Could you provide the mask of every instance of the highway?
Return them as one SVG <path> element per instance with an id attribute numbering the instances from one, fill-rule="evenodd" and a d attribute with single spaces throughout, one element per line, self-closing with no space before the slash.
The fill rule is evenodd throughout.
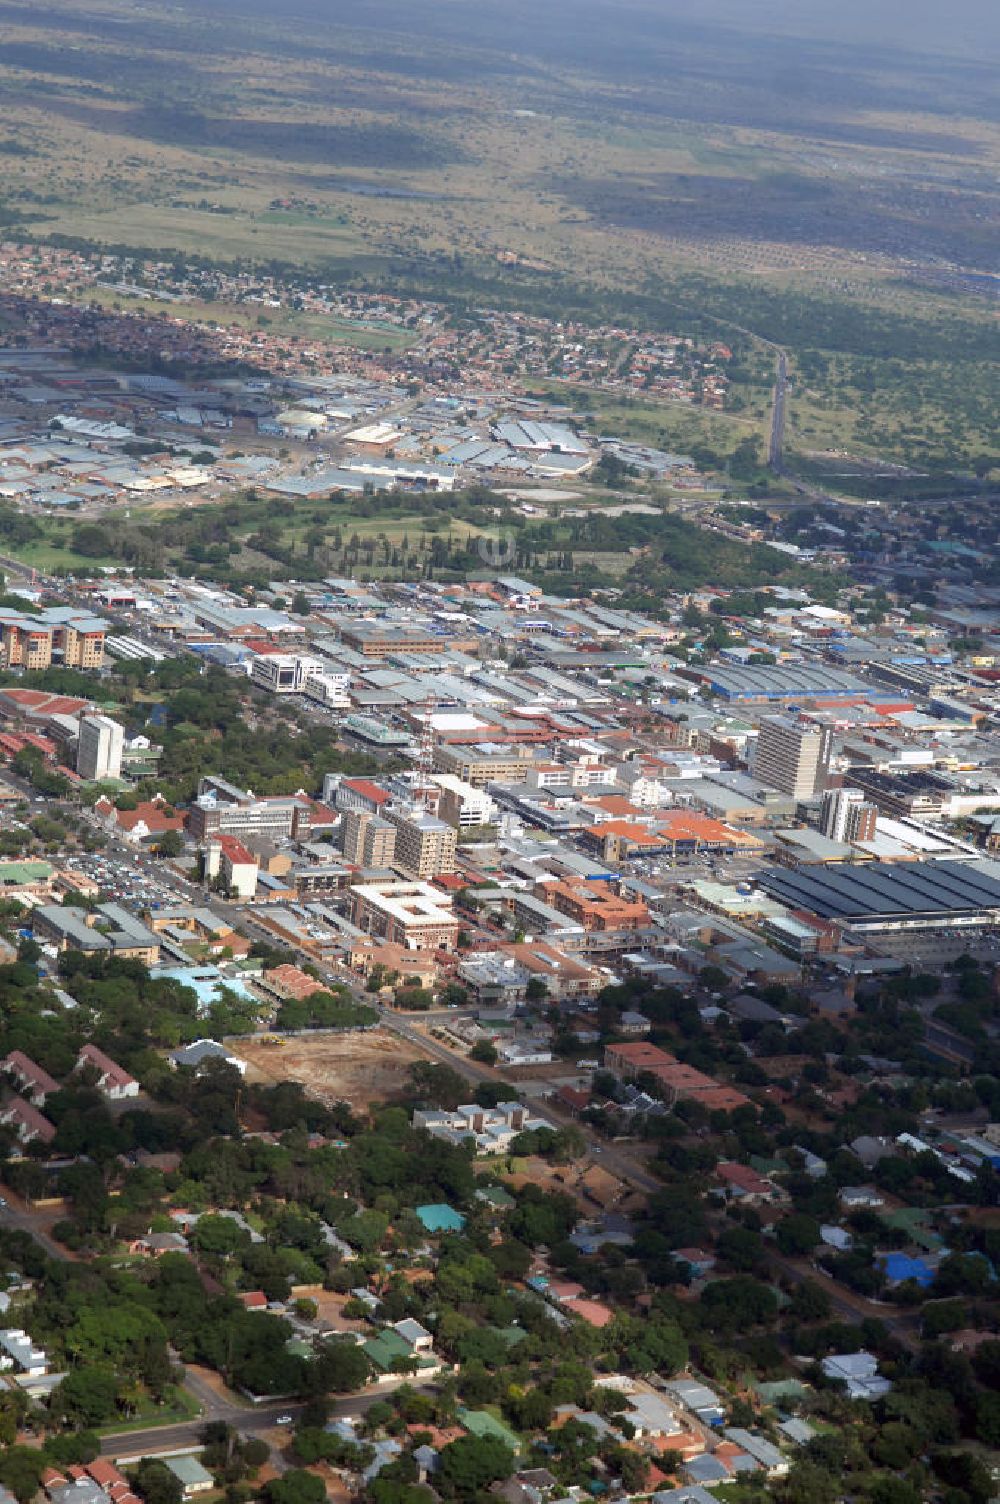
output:
<path id="1" fill-rule="evenodd" d="M 775 384 L 773 390 L 770 434 L 768 454 L 768 466 L 777 475 L 784 475 L 783 451 L 784 435 L 787 405 L 788 365 L 786 352 L 779 346 L 771 345 L 777 356 Z"/>

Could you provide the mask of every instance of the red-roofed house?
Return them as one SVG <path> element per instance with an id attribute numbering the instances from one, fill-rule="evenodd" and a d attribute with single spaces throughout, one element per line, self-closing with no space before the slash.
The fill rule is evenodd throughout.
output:
<path id="1" fill-rule="evenodd" d="M 77 716 L 82 712 L 90 708 L 90 701 L 45 691 L 19 688 L 7 688 L 0 691 L 0 715 L 18 721 L 41 722 L 53 715 Z"/>
<path id="2" fill-rule="evenodd" d="M 155 841 L 170 830 L 183 834 L 184 828 L 184 818 L 159 794 L 150 801 L 142 802 L 133 810 L 119 810 L 109 799 L 101 798 L 94 806 L 94 812 L 107 828 L 127 841 L 136 845 Z"/>
<path id="3" fill-rule="evenodd" d="M 26 1099 L 36 1106 L 43 1105 L 46 1097 L 59 1091 L 59 1085 L 51 1075 L 22 1051 L 16 1050 L 9 1054 L 4 1062 L 4 1067 L 15 1079 Z"/>
<path id="4" fill-rule="evenodd" d="M 0 1122 L 13 1128 L 22 1144 L 37 1140 L 44 1144 L 49 1144 L 56 1134 L 55 1126 L 32 1104 L 17 1096 L 12 1096 L 0 1109 Z"/>
<path id="5" fill-rule="evenodd" d="M 780 1199 L 783 1194 L 775 1184 L 747 1166 L 734 1162 L 720 1162 L 717 1167 L 716 1174 L 726 1188 L 728 1195 L 747 1204 L 767 1203 Z"/>
<path id="6" fill-rule="evenodd" d="M 139 1095 L 139 1083 L 126 1071 L 97 1047 L 88 1043 L 81 1050 L 77 1060 L 77 1070 L 87 1067 L 93 1068 L 97 1073 L 97 1087 L 101 1094 L 113 1100 L 135 1097 Z"/>
<path id="7" fill-rule="evenodd" d="M 301 1001 L 316 992 L 325 990 L 323 984 L 297 967 L 286 963 L 264 972 L 260 981 L 262 988 L 280 1000 L 291 998 Z"/>

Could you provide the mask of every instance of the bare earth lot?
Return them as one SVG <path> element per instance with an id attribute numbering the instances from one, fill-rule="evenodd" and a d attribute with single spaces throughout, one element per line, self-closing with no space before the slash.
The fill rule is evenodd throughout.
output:
<path id="1" fill-rule="evenodd" d="M 299 1081 L 310 1094 L 328 1104 L 342 1100 L 361 1109 L 401 1094 L 407 1083 L 409 1067 L 413 1062 L 427 1057 L 419 1048 L 383 1028 L 364 1033 L 329 1033 L 289 1040 L 279 1049 L 248 1040 L 234 1046 L 234 1052 L 248 1063 L 247 1080 L 262 1082 Z"/>

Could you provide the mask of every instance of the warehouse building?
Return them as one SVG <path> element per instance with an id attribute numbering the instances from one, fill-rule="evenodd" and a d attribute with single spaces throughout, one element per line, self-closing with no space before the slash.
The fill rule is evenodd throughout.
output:
<path id="1" fill-rule="evenodd" d="M 802 911 L 858 931 L 883 931 L 984 926 L 1000 922 L 1000 864 L 988 859 L 972 860 L 945 860 L 905 863 L 871 862 L 862 866 L 851 864 L 834 866 L 807 864 L 794 869 L 776 868 L 757 873 L 757 884 L 793 911 Z"/>

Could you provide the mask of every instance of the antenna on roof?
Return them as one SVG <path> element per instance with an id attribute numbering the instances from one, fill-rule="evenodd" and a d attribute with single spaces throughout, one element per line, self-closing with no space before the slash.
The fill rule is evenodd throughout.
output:
<path id="1" fill-rule="evenodd" d="M 428 806 L 427 797 L 427 787 L 433 771 L 434 731 L 432 716 L 436 701 L 434 695 L 428 694 L 423 701 L 422 722 L 417 768 L 419 779 L 419 786 L 415 803 L 417 807 L 426 812 Z"/>

